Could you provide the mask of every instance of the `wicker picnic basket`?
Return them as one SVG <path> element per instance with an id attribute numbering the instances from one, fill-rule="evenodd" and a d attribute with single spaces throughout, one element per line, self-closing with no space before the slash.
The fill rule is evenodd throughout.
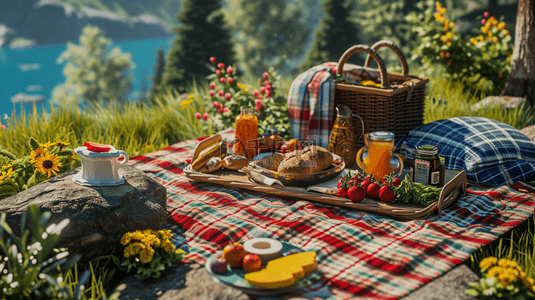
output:
<path id="1" fill-rule="evenodd" d="M 364 67 L 369 67 L 372 59 L 376 61 L 380 71 L 381 87 L 369 86 L 357 84 L 349 84 L 342 81 L 336 82 L 335 95 L 335 105 L 344 104 L 348 106 L 354 114 L 358 115 L 362 118 L 364 125 L 363 131 L 361 121 L 354 115 L 353 122 L 355 133 L 369 133 L 375 131 L 389 131 L 394 133 L 397 140 L 415 128 L 423 124 L 423 120 L 425 97 L 425 91 L 427 79 L 409 75 L 408 65 L 402 52 L 391 41 L 381 41 L 374 44 L 371 48 L 365 45 L 356 45 L 345 51 L 338 62 L 338 74 L 343 74 L 343 66 L 352 55 L 359 52 L 364 52 L 368 54 Z M 387 47 L 395 51 L 401 62 L 403 74 L 393 73 L 387 73 L 384 62 L 375 51 L 382 47 Z M 361 136 L 357 142 L 358 149 L 364 145 L 364 140 Z"/>

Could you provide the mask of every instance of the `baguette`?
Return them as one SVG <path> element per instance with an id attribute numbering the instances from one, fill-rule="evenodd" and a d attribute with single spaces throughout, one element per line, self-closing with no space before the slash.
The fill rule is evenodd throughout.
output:
<path id="1" fill-rule="evenodd" d="M 301 150 L 294 151 L 283 160 L 278 167 L 277 171 L 280 173 L 290 173 L 305 174 L 316 173 L 325 170 L 332 164 L 333 158 L 332 154 L 327 149 L 317 146 L 309 146 Z"/>

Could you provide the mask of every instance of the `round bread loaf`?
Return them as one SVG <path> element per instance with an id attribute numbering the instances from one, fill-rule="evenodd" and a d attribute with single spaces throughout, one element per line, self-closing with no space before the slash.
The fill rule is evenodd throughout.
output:
<path id="1" fill-rule="evenodd" d="M 303 174 L 320 172 L 328 168 L 332 164 L 333 158 L 332 154 L 326 149 L 319 146 L 308 146 L 303 149 L 295 151 L 291 154 L 286 156 L 286 157 L 280 164 L 277 170 L 280 173 L 294 173 Z"/>

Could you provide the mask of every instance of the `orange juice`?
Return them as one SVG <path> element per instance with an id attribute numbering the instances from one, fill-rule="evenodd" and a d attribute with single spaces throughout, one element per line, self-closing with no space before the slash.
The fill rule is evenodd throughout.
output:
<path id="1" fill-rule="evenodd" d="M 258 136 L 258 118 L 253 114 L 251 109 L 241 108 L 241 113 L 236 118 L 235 131 L 235 135 L 236 141 L 234 147 L 234 154 L 240 154 L 245 155 L 248 159 L 252 159 L 255 156 L 256 152 Z"/>
<path id="2" fill-rule="evenodd" d="M 368 174 L 373 174 L 375 179 L 380 179 L 386 175 L 391 174 L 392 170 L 390 163 L 390 159 L 392 156 L 392 142 L 384 142 L 374 141 L 368 145 L 368 158 L 363 161 L 366 165 L 365 172 Z"/>
<path id="3" fill-rule="evenodd" d="M 366 145 L 359 150 L 356 158 L 358 166 L 368 174 L 372 174 L 375 180 L 381 180 L 386 175 L 392 174 L 393 170 L 390 164 L 390 160 L 393 156 L 397 157 L 400 163 L 398 174 L 399 177 L 403 169 L 403 162 L 400 156 L 396 154 L 393 154 L 394 144 L 394 134 L 390 132 L 380 131 L 379 131 L 364 135 L 364 140 Z M 367 151 L 368 157 L 362 160 L 361 156 L 364 151 Z"/>

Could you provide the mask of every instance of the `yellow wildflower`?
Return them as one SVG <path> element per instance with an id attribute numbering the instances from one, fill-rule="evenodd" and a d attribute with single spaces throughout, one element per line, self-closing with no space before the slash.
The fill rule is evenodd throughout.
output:
<path id="1" fill-rule="evenodd" d="M 493 35 L 491 31 L 488 31 L 487 36 L 488 36 L 488 40 L 491 40 Z"/>
<path id="2" fill-rule="evenodd" d="M 135 242 L 131 244 L 129 244 L 130 248 L 130 255 L 135 255 L 139 253 L 144 249 L 146 248 L 145 245 L 139 242 Z"/>
<path id="3" fill-rule="evenodd" d="M 481 35 L 478 37 L 480 41 L 484 41 L 484 37 Z"/>
<path id="4" fill-rule="evenodd" d="M 190 99 L 196 98 L 195 97 L 195 95 L 193 94 L 189 94 L 187 98 Z"/>
<path id="5" fill-rule="evenodd" d="M 504 22 L 502 22 L 498 24 L 497 28 L 500 30 L 501 30 L 505 29 L 506 25 L 506 23 Z"/>
<path id="6" fill-rule="evenodd" d="M 175 246 L 170 242 L 168 240 L 164 240 L 161 245 L 164 250 L 164 251 L 169 252 L 175 250 Z"/>
<path id="7" fill-rule="evenodd" d="M 484 33 L 487 33 L 488 32 L 488 28 L 486 26 L 482 26 L 484 27 L 481 27 L 481 31 Z"/>
<path id="8" fill-rule="evenodd" d="M 507 36 L 511 33 L 507 30 L 505 30 L 504 35 Z"/>
<path id="9" fill-rule="evenodd" d="M 122 237 L 120 241 L 121 245 L 125 246 L 125 245 L 129 243 L 132 237 L 132 233 L 128 232 L 126 233 L 125 233 Z"/>
<path id="10" fill-rule="evenodd" d="M 185 107 L 193 102 L 193 100 L 185 100 L 185 99 L 181 101 L 180 105 L 182 109 L 185 109 Z M 189 96 L 188 97 L 189 99 Z"/>
<path id="11" fill-rule="evenodd" d="M 141 241 L 143 239 L 144 235 L 141 231 L 136 231 L 132 233 L 132 239 L 139 241 Z"/>
<path id="12" fill-rule="evenodd" d="M 494 36 L 492 39 L 493 42 L 498 42 L 498 37 Z"/>
<path id="13" fill-rule="evenodd" d="M 446 33 L 446 37 L 449 39 L 451 39 L 452 35 L 451 32 L 447 32 L 449 33 Z"/>
<path id="14" fill-rule="evenodd" d="M 441 40 L 445 43 L 448 41 L 448 37 L 446 35 L 442 35 L 444 36 L 441 36 Z"/>
<path id="15" fill-rule="evenodd" d="M 445 56 L 444 52 L 440 52 L 439 54 L 440 58 L 444 59 L 445 57 Z"/>
<path id="16" fill-rule="evenodd" d="M 450 58 L 451 54 L 450 52 L 446 52 L 445 55 L 446 58 Z"/>
<path id="17" fill-rule="evenodd" d="M 502 267 L 496 266 L 492 266 L 487 273 L 487 278 L 493 277 L 497 279 L 502 272 Z"/>
<path id="18" fill-rule="evenodd" d="M 435 13 L 434 15 L 437 22 L 439 23 L 443 23 L 445 20 L 444 16 L 438 13 Z"/>
<path id="19" fill-rule="evenodd" d="M 51 156 L 48 152 L 44 154 L 35 159 L 35 166 L 36 170 L 44 174 L 48 174 L 48 177 L 50 177 L 52 172 L 55 175 L 57 175 L 59 171 L 59 167 L 62 167 L 62 165 L 59 161 L 59 156 L 52 154 Z"/>
<path id="20" fill-rule="evenodd" d="M 510 63 L 511 61 L 510 57 L 509 59 L 508 57 L 506 60 L 507 63 Z"/>
<path id="21" fill-rule="evenodd" d="M 446 21 L 444 24 L 444 30 L 447 31 L 449 30 L 449 25 Z"/>
<path id="22" fill-rule="evenodd" d="M 142 240 L 142 242 L 148 246 L 152 246 L 154 245 L 159 246 L 160 244 L 160 239 L 158 239 L 155 235 L 151 234 L 150 235 L 146 235 Z"/>
<path id="23" fill-rule="evenodd" d="M 492 21 L 491 19 L 492 25 L 497 26 L 498 24 L 498 20 L 496 18 L 492 17 L 491 16 Z"/>
<path id="24" fill-rule="evenodd" d="M 498 261 L 496 257 L 488 257 L 481 260 L 481 261 L 479 265 L 480 269 L 485 270 L 486 270 L 493 266 L 497 264 L 497 260 Z"/>
<path id="25" fill-rule="evenodd" d="M 151 261 L 152 261 L 154 252 L 153 248 L 147 247 L 140 251 L 140 259 L 142 263 L 147 263 Z"/>
<path id="26" fill-rule="evenodd" d="M 514 261 L 508 259 L 502 258 L 498 261 L 498 266 L 512 268 L 518 267 L 518 264 Z"/>
<path id="27" fill-rule="evenodd" d="M 435 4 L 436 10 L 439 11 L 440 11 L 442 7 L 440 3 L 440 2 L 437 1 Z"/>
<path id="28" fill-rule="evenodd" d="M 451 46 L 452 45 L 451 41 L 448 41 L 447 44 L 449 46 Z"/>
<path id="29" fill-rule="evenodd" d="M 39 147 L 34 150 L 31 151 L 30 158 L 30 163 L 34 164 L 37 158 L 45 154 L 46 153 L 48 153 L 48 149 L 46 148 Z"/>
<path id="30" fill-rule="evenodd" d="M 473 45 L 477 44 L 477 40 L 476 39 L 472 37 L 472 39 L 471 37 L 469 41 L 473 44 L 475 44 Z"/>
<path id="31" fill-rule="evenodd" d="M 452 22 L 450 22 L 449 25 L 449 27 L 453 29 L 455 24 Z"/>

